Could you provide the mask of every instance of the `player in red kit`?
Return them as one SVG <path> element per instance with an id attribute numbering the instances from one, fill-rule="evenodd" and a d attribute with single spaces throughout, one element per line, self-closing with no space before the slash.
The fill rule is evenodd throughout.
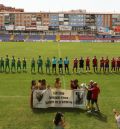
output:
<path id="1" fill-rule="evenodd" d="M 76 57 L 73 62 L 73 72 L 74 74 L 74 70 L 75 68 L 77 73 L 78 65 L 78 59 Z"/>
<path id="2" fill-rule="evenodd" d="M 120 57 L 118 57 L 116 63 L 116 71 L 119 71 L 120 69 Z"/>
<path id="3" fill-rule="evenodd" d="M 93 60 L 92 60 L 94 72 L 97 72 L 98 70 L 98 62 L 96 56 L 94 56 Z"/>
<path id="4" fill-rule="evenodd" d="M 86 71 L 87 73 L 89 69 L 90 72 L 90 58 L 88 56 L 86 59 Z"/>
<path id="5" fill-rule="evenodd" d="M 100 73 L 102 68 L 103 70 L 104 73 L 104 61 L 105 63 L 104 58 L 103 56 L 100 61 Z"/>
<path id="6" fill-rule="evenodd" d="M 112 73 L 114 69 L 115 72 L 116 65 L 116 61 L 114 57 L 113 57 L 111 61 L 111 71 Z"/>
<path id="7" fill-rule="evenodd" d="M 106 57 L 105 62 L 105 73 L 107 69 L 108 73 L 109 71 L 109 61 L 108 57 Z"/>
<path id="8" fill-rule="evenodd" d="M 93 112 L 94 108 L 94 102 L 95 104 L 97 109 L 95 110 L 97 111 L 101 111 L 99 110 L 98 101 L 98 96 L 100 92 L 100 88 L 99 88 L 97 83 L 95 81 L 93 84 L 93 88 L 87 90 L 93 91 L 92 92 L 91 100 L 92 98 L 91 103 L 91 109 Z"/>

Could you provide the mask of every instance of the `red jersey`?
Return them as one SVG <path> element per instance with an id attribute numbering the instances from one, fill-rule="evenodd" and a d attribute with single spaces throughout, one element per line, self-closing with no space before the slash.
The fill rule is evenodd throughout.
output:
<path id="1" fill-rule="evenodd" d="M 74 84 L 74 81 L 71 81 L 71 90 L 78 89 L 79 86 Z"/>
<path id="2" fill-rule="evenodd" d="M 114 66 L 115 66 L 116 60 L 114 59 L 111 60 L 111 65 Z"/>
<path id="3" fill-rule="evenodd" d="M 105 61 L 105 65 L 108 65 L 109 63 L 109 59 L 106 59 Z"/>
<path id="4" fill-rule="evenodd" d="M 120 59 L 117 59 L 117 66 L 120 66 Z"/>
<path id="5" fill-rule="evenodd" d="M 94 88 L 90 89 L 92 92 L 92 99 L 94 99 L 94 100 L 98 98 L 98 93 L 99 95 L 100 91 L 99 87 L 92 87 Z"/>
<path id="6" fill-rule="evenodd" d="M 97 59 L 95 58 L 93 58 L 93 64 L 96 65 L 97 65 Z"/>
<path id="7" fill-rule="evenodd" d="M 101 65 L 104 65 L 104 61 L 105 63 L 104 59 L 101 59 L 100 62 Z"/>
<path id="8" fill-rule="evenodd" d="M 90 65 L 90 59 L 88 57 L 86 60 L 86 65 Z"/>
<path id="9" fill-rule="evenodd" d="M 76 59 L 74 59 L 74 64 L 78 64 L 78 60 Z"/>

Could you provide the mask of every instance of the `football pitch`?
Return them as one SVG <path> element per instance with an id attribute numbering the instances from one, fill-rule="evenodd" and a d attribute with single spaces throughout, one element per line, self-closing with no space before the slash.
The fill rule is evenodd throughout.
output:
<path id="1" fill-rule="evenodd" d="M 59 111 L 63 112 L 65 116 L 66 124 L 65 129 L 117 129 L 117 128 L 112 111 L 113 108 L 120 109 L 120 73 L 93 73 L 93 69 L 91 73 L 72 74 L 72 70 L 73 60 L 75 57 L 80 58 L 82 55 L 85 59 L 88 55 L 92 59 L 95 54 L 99 60 L 103 55 L 104 57 L 108 56 L 110 60 L 112 57 L 116 57 L 120 56 L 120 43 L 57 43 L 53 42 L 49 43 L 28 43 L 10 42 L 8 43 L 0 43 L 0 57 L 4 57 L 8 54 L 10 58 L 14 55 L 17 60 L 19 56 L 22 60 L 25 56 L 27 60 L 27 73 L 0 73 L 0 129 L 54 129 L 53 120 L 56 112 Z M 47 84 L 50 84 L 53 88 L 56 77 L 60 77 L 62 84 L 62 88 L 66 89 L 70 89 L 70 80 L 74 79 L 78 79 L 80 84 L 84 82 L 87 83 L 91 80 L 97 81 L 100 87 L 101 91 L 99 98 L 99 104 L 101 112 L 100 114 L 94 113 L 89 115 L 85 110 L 79 109 L 51 108 L 46 109 L 32 110 L 30 107 L 30 94 L 31 80 L 47 79 Z M 65 74 L 63 75 L 55 75 L 53 74 L 49 75 L 45 74 L 45 61 L 47 57 L 53 58 L 51 57 L 56 56 L 57 58 L 62 57 L 63 59 L 67 56 L 70 61 L 70 75 Z M 42 57 L 44 65 L 44 74 L 38 74 L 36 66 L 36 74 L 31 74 L 30 69 L 30 63 L 33 56 L 37 60 L 39 55 Z"/>

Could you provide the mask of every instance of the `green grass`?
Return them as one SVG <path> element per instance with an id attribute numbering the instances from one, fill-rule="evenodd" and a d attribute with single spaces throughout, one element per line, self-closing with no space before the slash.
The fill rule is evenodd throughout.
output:
<path id="1" fill-rule="evenodd" d="M 70 60 L 71 64 L 70 65 L 70 69 L 72 69 L 72 58 L 83 56 L 84 57 L 90 56 L 91 59 L 95 54 L 99 58 L 102 56 L 109 56 L 109 58 L 116 57 L 120 56 L 120 44 L 118 43 L 113 44 L 109 43 L 63 43 L 58 45 L 57 43 L 0 43 L 0 57 L 3 56 L 4 58 L 7 53 L 11 58 L 14 54 L 16 58 L 18 57 L 22 58 L 26 56 L 28 64 L 27 73 L 16 73 L 14 74 L 10 73 L 8 74 L 4 73 L 0 73 L 0 129 L 53 129 L 54 127 L 52 121 L 54 117 L 56 111 L 61 111 L 65 113 L 66 125 L 66 129 L 117 129 L 115 121 L 113 116 L 112 109 L 114 108 L 119 109 L 120 103 L 120 73 L 101 74 L 87 73 L 78 75 L 74 74 L 68 75 L 53 75 L 39 74 L 37 73 L 33 75 L 30 72 L 30 59 L 34 56 L 36 60 L 40 54 L 44 61 L 48 57 L 52 58 L 54 56 L 59 57 L 59 56 L 63 57 L 68 56 Z M 61 78 L 63 88 L 69 89 L 70 81 L 72 79 L 79 79 L 79 83 L 85 82 L 88 83 L 91 79 L 95 81 L 99 84 L 101 91 L 100 95 L 99 100 L 100 109 L 102 114 L 101 115 L 91 114 L 86 113 L 84 110 L 76 109 L 44 109 L 46 110 L 41 109 L 32 111 L 30 107 L 30 84 L 32 79 L 38 80 L 39 79 L 45 78 L 50 85 L 53 86 L 56 76 Z M 65 87 L 64 85 L 65 82 Z"/>

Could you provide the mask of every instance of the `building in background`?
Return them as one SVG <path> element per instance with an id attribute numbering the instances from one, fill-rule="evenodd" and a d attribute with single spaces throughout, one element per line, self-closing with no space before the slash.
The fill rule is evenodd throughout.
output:
<path id="1" fill-rule="evenodd" d="M 0 12 L 24 12 L 24 9 L 15 8 L 11 7 L 4 6 L 3 4 L 0 4 Z"/>
<path id="2" fill-rule="evenodd" d="M 67 33 L 69 34 L 73 33 L 83 35 L 88 35 L 88 34 L 92 35 L 101 34 L 101 33 L 106 34 L 115 34 L 119 35 L 120 33 L 120 14 L 110 13 L 95 13 L 89 12 L 89 13 L 85 10 L 74 10 L 59 12 L 24 12 L 24 10 L 22 9 L 17 9 L 9 7 L 5 7 L 4 5 L 0 5 L 0 32 L 14 33 L 18 32 L 33 33 L 46 33 L 50 32 L 57 33 Z"/>

